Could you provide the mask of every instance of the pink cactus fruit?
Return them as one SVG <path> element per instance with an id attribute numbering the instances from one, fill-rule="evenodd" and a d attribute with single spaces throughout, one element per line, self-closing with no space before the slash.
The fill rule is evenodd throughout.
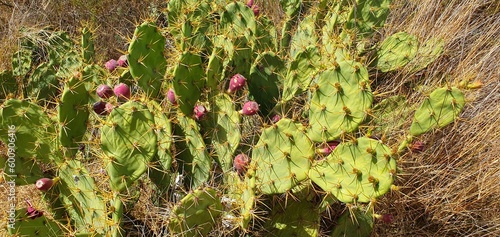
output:
<path id="1" fill-rule="evenodd" d="M 415 153 L 419 153 L 423 152 L 425 148 L 425 144 L 423 142 L 419 141 L 416 141 L 411 145 L 410 150 Z"/>
<path id="2" fill-rule="evenodd" d="M 317 151 L 319 153 L 325 156 L 328 156 L 332 151 L 333 153 L 334 149 L 341 143 L 338 141 L 331 141 L 322 145 Z"/>
<path id="3" fill-rule="evenodd" d="M 43 211 L 40 211 L 36 210 L 30 202 L 31 201 L 25 200 L 28 206 L 26 215 L 30 218 L 33 219 L 35 219 L 39 217 L 43 216 Z"/>
<path id="4" fill-rule="evenodd" d="M 96 91 L 97 95 L 101 98 L 105 98 L 106 99 L 111 97 L 112 95 L 113 97 L 113 91 L 111 87 L 107 85 L 103 84 L 99 85 Z"/>
<path id="5" fill-rule="evenodd" d="M 114 92 L 117 97 L 121 100 L 125 100 L 125 101 L 130 99 L 131 94 L 129 86 L 123 83 L 120 83 L 114 87 Z"/>
<path id="6" fill-rule="evenodd" d="M 106 70 L 107 68 L 110 72 L 111 71 L 115 70 L 118 65 L 118 63 L 115 59 L 111 59 L 105 63 Z"/>
<path id="7" fill-rule="evenodd" d="M 118 58 L 117 63 L 120 67 L 127 67 L 128 65 L 128 55 L 122 55 Z"/>
<path id="8" fill-rule="evenodd" d="M 259 105 L 254 101 L 249 101 L 245 103 L 242 109 L 242 110 L 239 111 L 239 113 L 244 115 L 248 115 L 248 116 L 256 114 L 259 110 Z"/>
<path id="9" fill-rule="evenodd" d="M 110 103 L 106 103 L 105 106 L 105 112 L 106 114 L 110 114 L 113 110 L 115 107 L 114 105 Z"/>
<path id="10" fill-rule="evenodd" d="M 378 215 L 380 214 L 375 214 L 375 217 L 385 223 L 388 224 L 392 223 L 394 220 L 394 219 L 393 215 L 389 214 L 384 214 Z"/>
<path id="11" fill-rule="evenodd" d="M 275 115 L 271 118 L 272 123 L 276 123 L 280 121 L 281 120 L 281 116 L 277 114 Z"/>
<path id="12" fill-rule="evenodd" d="M 236 171 L 240 174 L 244 174 L 245 173 L 250 162 L 250 158 L 246 155 L 242 153 L 235 156 L 233 163 L 233 166 Z"/>
<path id="13" fill-rule="evenodd" d="M 49 190 L 53 185 L 53 180 L 49 178 L 41 178 L 36 181 L 35 186 L 38 190 L 45 191 Z"/>
<path id="14" fill-rule="evenodd" d="M 249 0 L 246 2 L 246 6 L 250 8 L 253 6 L 254 2 L 254 0 Z"/>
<path id="15" fill-rule="evenodd" d="M 259 9 L 258 5 L 253 5 L 251 8 L 255 16 L 258 16 L 260 13 L 260 7 Z"/>
<path id="16" fill-rule="evenodd" d="M 107 114 L 106 107 L 106 102 L 101 101 L 97 101 L 99 102 L 94 103 L 93 108 L 94 112 L 99 115 L 105 115 Z"/>
<path id="17" fill-rule="evenodd" d="M 204 107 L 206 106 L 201 105 L 197 105 L 196 107 L 195 105 L 194 111 L 194 115 L 196 119 L 197 120 L 201 120 L 207 113 L 208 112 L 206 108 Z"/>
<path id="18" fill-rule="evenodd" d="M 178 105 L 177 104 L 175 93 L 173 89 L 171 88 L 170 88 L 167 93 L 167 98 L 170 103 L 174 105 Z"/>
<path id="19" fill-rule="evenodd" d="M 238 90 L 242 89 L 245 86 L 246 82 L 246 78 L 240 74 L 235 74 L 230 80 L 229 88 L 228 92 L 231 93 Z"/>

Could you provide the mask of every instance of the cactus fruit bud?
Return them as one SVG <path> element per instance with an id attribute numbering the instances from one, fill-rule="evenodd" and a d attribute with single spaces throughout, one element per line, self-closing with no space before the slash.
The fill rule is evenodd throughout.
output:
<path id="1" fill-rule="evenodd" d="M 105 63 L 106 70 L 107 68 L 110 71 L 116 70 L 114 69 L 118 66 L 118 62 L 114 59 L 112 59 L 110 60 Z"/>
<path id="2" fill-rule="evenodd" d="M 117 64 L 121 67 L 127 67 L 128 65 L 128 57 L 127 55 L 123 55 L 119 57 L 117 61 Z"/>
<path id="3" fill-rule="evenodd" d="M 36 210 L 31 203 L 27 200 L 24 201 L 28 204 L 27 213 L 26 215 L 30 218 L 33 219 L 35 219 L 39 217 L 43 216 L 43 212 L 41 211 Z"/>
<path id="4" fill-rule="evenodd" d="M 167 98 L 169 102 L 173 105 L 177 105 L 177 103 L 174 90 L 171 88 L 170 88 L 167 93 Z"/>
<path id="5" fill-rule="evenodd" d="M 426 145 L 422 142 L 420 141 L 416 141 L 411 145 L 410 150 L 415 153 L 420 153 L 424 151 L 424 145 Z"/>
<path id="6" fill-rule="evenodd" d="M 259 9 L 258 5 L 254 5 L 250 8 L 252 9 L 255 16 L 258 16 L 260 13 L 260 7 Z"/>
<path id="7" fill-rule="evenodd" d="M 240 74 L 237 74 L 233 76 L 230 81 L 228 93 L 229 91 L 229 93 L 239 90 L 245 86 L 246 82 L 246 78 Z"/>
<path id="8" fill-rule="evenodd" d="M 105 110 L 106 114 L 110 114 L 115 107 L 114 105 L 110 103 L 106 103 L 105 108 Z"/>
<path id="9" fill-rule="evenodd" d="M 201 105 L 197 105 L 196 107 L 195 105 L 194 111 L 194 115 L 197 121 L 198 120 L 199 120 L 203 118 L 207 113 L 208 112 L 206 108 L 204 107 L 206 106 Z"/>
<path id="10" fill-rule="evenodd" d="M 373 215 L 378 219 L 387 224 L 388 224 L 392 223 L 394 219 L 392 215 L 390 214 L 384 214 L 380 215 L 378 214 Z"/>
<path id="11" fill-rule="evenodd" d="M 272 123 L 277 123 L 280 119 L 281 121 L 281 116 L 277 114 L 275 115 L 271 118 Z"/>
<path id="12" fill-rule="evenodd" d="M 317 152 L 325 156 L 327 156 L 338 146 L 340 142 L 338 141 L 331 141 L 324 144 L 323 143 L 322 147 L 317 149 Z"/>
<path id="13" fill-rule="evenodd" d="M 99 115 L 105 115 L 107 114 L 106 107 L 106 102 L 101 101 L 97 101 L 99 102 L 94 103 L 93 108 L 94 112 Z"/>
<path id="14" fill-rule="evenodd" d="M 120 83 L 114 87 L 114 92 L 118 99 L 123 100 L 129 100 L 130 98 L 130 93 L 131 95 L 130 89 L 126 84 L 122 83 Z"/>
<path id="15" fill-rule="evenodd" d="M 101 98 L 111 98 L 109 97 L 113 96 L 113 91 L 111 87 L 107 85 L 103 84 L 99 85 L 96 91 L 97 95 Z"/>
<path id="16" fill-rule="evenodd" d="M 36 188 L 41 191 L 46 191 L 50 189 L 53 185 L 53 180 L 49 178 L 40 178 L 42 179 L 38 179 L 35 184 Z"/>
<path id="17" fill-rule="evenodd" d="M 246 155 L 242 153 L 240 154 L 239 154 L 235 157 L 233 162 L 233 166 L 237 172 L 241 175 L 245 173 L 250 162 L 250 158 Z"/>
<path id="18" fill-rule="evenodd" d="M 254 0 L 248 0 L 246 4 L 246 6 L 251 8 L 253 6 L 254 2 Z"/>
<path id="19" fill-rule="evenodd" d="M 256 114 L 259 110 L 259 105 L 254 101 L 249 101 L 245 103 L 242 110 L 239 111 L 240 114 L 247 115 L 252 115 Z"/>

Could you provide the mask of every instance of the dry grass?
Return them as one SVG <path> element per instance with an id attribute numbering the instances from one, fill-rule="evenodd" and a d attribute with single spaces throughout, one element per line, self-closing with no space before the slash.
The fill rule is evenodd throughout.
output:
<path id="1" fill-rule="evenodd" d="M 408 154 L 400 159 L 400 166 L 403 171 L 396 183 L 402 188 L 382 198 L 377 209 L 381 213 L 392 213 L 396 220 L 391 224 L 377 223 L 373 236 L 500 236 L 500 159 L 498 153 L 500 149 L 500 79 L 498 63 L 500 55 L 500 2 L 493 0 L 396 0 L 386 28 L 379 35 L 384 38 L 395 32 L 404 31 L 417 35 L 421 41 L 434 37 L 442 37 L 446 43 L 445 54 L 422 72 L 411 73 L 404 70 L 379 80 L 386 80 L 378 86 L 380 91 L 408 91 L 410 101 L 417 103 L 422 99 L 422 93 L 412 93 L 408 85 L 413 83 L 434 87 L 445 84 L 456 85 L 462 80 L 479 81 L 484 85 L 481 89 L 466 91 L 468 104 L 458 122 L 432 134 L 420 137 L 427 144 L 425 152 L 418 154 Z M 16 48 L 20 28 L 40 29 L 48 26 L 77 34 L 83 21 L 98 27 L 95 35 L 98 58 L 101 62 L 111 57 L 116 58 L 126 47 L 126 38 L 131 36 L 136 22 L 150 14 L 149 6 L 160 6 L 160 0 L 142 1 L 129 1 L 124 5 L 117 4 L 113 1 L 86 1 L 72 0 L 52 1 L 28 0 L 11 2 L 0 1 L 0 70 L 10 68 L 10 56 Z M 147 193 L 139 201 L 142 210 L 135 210 L 136 217 L 149 224 L 161 222 L 158 213 L 163 211 L 149 203 L 147 198 L 155 194 Z M 275 1 L 268 1 L 263 11 L 271 14 L 274 21 L 279 22 L 280 12 Z M 19 202 L 31 196 L 32 189 L 18 193 Z M 1 203 L 5 203 L 5 197 L 0 197 Z"/>

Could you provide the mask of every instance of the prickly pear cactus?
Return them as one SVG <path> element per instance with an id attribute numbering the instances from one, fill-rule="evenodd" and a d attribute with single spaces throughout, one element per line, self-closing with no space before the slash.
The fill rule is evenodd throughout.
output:
<path id="1" fill-rule="evenodd" d="M 196 103 L 200 97 L 201 91 L 205 84 L 204 75 L 205 75 L 201 64 L 202 63 L 201 58 L 199 55 L 189 52 L 185 52 L 180 56 L 179 63 L 174 71 L 173 85 L 179 106 L 181 112 L 188 116 L 192 114 Z"/>
<path id="2" fill-rule="evenodd" d="M 465 104 L 465 99 L 463 93 L 458 88 L 452 87 L 446 87 L 437 89 L 431 93 L 421 106 L 415 113 L 413 122 L 410 128 L 410 135 L 417 136 L 435 128 L 441 128 L 453 122 L 462 110 Z"/>
<path id="3" fill-rule="evenodd" d="M 380 48 L 377 52 L 376 67 L 383 72 L 393 71 L 406 65 L 416 56 L 419 44 L 418 39 L 414 36 L 405 32 L 400 32 L 395 34 L 394 34 L 384 40 L 380 46 Z"/>
<path id="4" fill-rule="evenodd" d="M 312 143 L 305 134 L 305 129 L 301 124 L 297 124 L 289 119 L 281 119 L 279 122 L 263 130 L 258 142 L 253 149 L 252 154 L 252 161 L 249 169 L 255 169 L 256 188 L 262 193 L 266 194 L 283 193 L 289 190 L 300 182 L 307 178 L 307 174 L 314 155 L 314 151 Z"/>
<path id="5" fill-rule="evenodd" d="M 361 208 L 353 207 L 344 212 L 344 214 L 339 218 L 338 223 L 333 232 L 330 236 L 333 237 L 370 237 L 373 227 L 373 218 L 370 210 L 366 210 L 366 211 Z"/>
<path id="6" fill-rule="evenodd" d="M 293 236 L 318 236 L 319 232 L 320 218 L 320 214 L 315 205 L 307 200 L 292 200 L 287 202 L 285 206 L 278 206 L 274 207 L 270 215 L 271 219 L 267 228 L 274 236 L 280 236 L 284 237 Z"/>
<path id="7" fill-rule="evenodd" d="M 388 192 L 393 182 L 396 171 L 396 161 L 392 156 L 390 148 L 378 141 L 367 137 L 362 137 L 350 142 L 342 143 L 336 147 L 334 151 L 324 159 L 315 162 L 309 173 L 309 178 L 325 191 L 331 193 L 340 201 L 346 203 L 354 203 L 358 202 L 363 203 L 370 202 L 372 199 L 377 198 Z"/>
<path id="8" fill-rule="evenodd" d="M 9 234 L 17 236 L 63 236 L 68 234 L 64 229 L 61 223 L 59 223 L 45 216 L 42 216 L 34 218 L 30 218 L 27 214 L 27 208 L 24 208 L 16 210 L 16 221 L 14 225 L 15 228 L 8 228 Z"/>
<path id="9" fill-rule="evenodd" d="M 168 227 L 171 233 L 175 233 L 184 236 L 207 236 L 208 234 L 214 226 L 218 218 L 222 213 L 222 205 L 216 191 L 210 188 L 205 188 L 203 189 L 198 189 L 187 195 L 176 205 L 172 211 L 172 215 L 169 222 Z"/>
<path id="10" fill-rule="evenodd" d="M 130 101 L 113 110 L 101 130 L 101 147 L 106 156 L 107 160 L 106 170 L 110 178 L 111 186 L 114 190 L 121 192 L 125 190 L 137 180 L 147 169 L 149 163 L 157 152 L 157 138 L 154 129 L 154 118 L 145 105 L 136 102 Z"/>

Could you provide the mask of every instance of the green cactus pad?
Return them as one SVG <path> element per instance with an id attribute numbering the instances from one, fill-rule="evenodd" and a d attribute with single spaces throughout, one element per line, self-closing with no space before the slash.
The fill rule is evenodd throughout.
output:
<path id="1" fill-rule="evenodd" d="M 256 41 L 254 46 L 253 51 L 258 53 L 262 52 L 267 51 L 277 52 L 278 50 L 277 34 L 276 29 L 273 22 L 268 17 L 264 16 L 259 17 L 259 21 L 257 22 L 256 33 Z"/>
<path id="2" fill-rule="evenodd" d="M 107 229 L 107 212 L 106 203 L 96 190 L 98 189 L 94 181 L 85 167 L 78 160 L 65 160 L 67 161 L 58 167 L 58 173 L 61 180 L 61 183 L 56 186 L 57 187 L 62 198 L 66 198 L 67 200 L 63 202 L 73 211 L 69 213 L 71 218 L 78 221 L 77 226 L 79 226 L 78 232 L 87 232 L 94 231 L 100 234 L 104 234 Z"/>
<path id="3" fill-rule="evenodd" d="M 309 116 L 310 128 L 308 132 L 310 139 L 316 142 L 330 141 L 336 139 L 343 134 L 356 130 L 360 123 L 364 121 L 367 111 L 371 106 L 373 98 L 369 83 L 367 70 L 362 64 L 352 61 L 339 61 L 338 67 L 324 71 L 319 76 L 315 90 L 312 95 L 310 105 Z"/>
<path id="4" fill-rule="evenodd" d="M 383 41 L 377 53 L 377 57 L 375 62 L 376 66 L 380 71 L 385 72 L 391 71 L 395 70 L 404 66 L 408 63 L 416 56 L 419 44 L 418 39 L 413 35 L 409 34 L 405 32 L 399 32 L 390 36 Z"/>
<path id="5" fill-rule="evenodd" d="M 178 64 L 174 71 L 173 85 L 179 106 L 181 112 L 188 116 L 192 115 L 195 105 L 200 97 L 201 92 L 204 86 L 205 80 L 204 75 L 205 77 L 204 71 L 201 64 L 201 56 L 194 54 L 190 52 L 184 52 L 181 56 Z"/>
<path id="6" fill-rule="evenodd" d="M 147 166 L 157 152 L 157 138 L 154 129 L 155 125 L 153 116 L 145 106 L 136 102 L 130 101 L 114 109 L 110 114 L 106 122 L 101 131 L 101 147 L 108 159 L 110 159 L 106 167 L 110 180 L 112 188 L 117 191 L 123 191 L 133 183 L 147 170 Z"/>
<path id="7" fill-rule="evenodd" d="M 154 23 L 144 22 L 135 29 L 134 35 L 128 49 L 129 54 L 128 59 L 129 69 L 131 74 L 137 81 L 137 85 L 145 92 L 147 96 L 156 97 L 160 92 L 163 76 L 166 71 L 166 60 L 163 54 L 166 42 L 165 38 Z"/>
<path id="8" fill-rule="evenodd" d="M 188 186 L 192 188 L 202 186 L 210 177 L 210 173 L 212 162 L 212 160 L 208 153 L 202 136 L 201 136 L 199 127 L 194 119 L 185 116 L 179 113 L 177 117 L 178 121 L 178 126 L 176 129 L 175 134 L 180 136 L 181 141 L 175 143 L 177 151 L 181 151 L 176 156 L 180 166 L 186 175 Z"/>
<path id="9" fill-rule="evenodd" d="M 64 228 L 61 224 L 55 221 L 44 216 L 33 219 L 27 216 L 27 208 L 24 208 L 16 210 L 16 222 L 12 224 L 12 228 L 7 228 L 10 235 L 21 236 L 19 237 L 34 236 L 44 236 L 59 237 L 68 236 L 69 233 L 63 230 Z"/>
<path id="10" fill-rule="evenodd" d="M 51 47 L 47 48 L 49 49 L 49 64 L 53 65 L 58 66 L 62 64 L 62 60 L 66 57 L 66 55 L 74 46 L 73 40 L 71 38 L 68 33 L 62 31 L 58 31 L 51 34 L 48 40 L 49 43 Z M 79 55 L 75 53 L 71 56 L 77 56 Z"/>
<path id="11" fill-rule="evenodd" d="M 390 148 L 378 141 L 366 137 L 362 137 L 353 142 L 342 143 L 328 156 L 324 160 L 320 160 L 310 169 L 309 176 L 311 180 L 325 191 L 331 193 L 340 201 L 346 203 L 358 202 L 362 203 L 369 202 L 373 199 L 379 197 L 389 191 L 394 179 L 393 176 L 396 170 L 396 161 L 392 158 Z"/>
<path id="12" fill-rule="evenodd" d="M 219 198 L 215 190 L 210 188 L 206 188 L 204 189 L 198 189 L 184 197 L 174 208 L 172 212 L 172 216 L 168 225 L 170 232 L 186 237 L 197 236 L 207 236 L 214 226 L 217 221 L 218 216 L 222 214 L 223 208 Z"/>
<path id="13" fill-rule="evenodd" d="M 222 13 L 220 21 L 220 26 L 223 34 L 230 38 L 235 39 L 233 38 L 244 36 L 248 41 L 252 41 L 252 39 L 256 34 L 256 29 L 257 25 L 253 11 L 242 2 L 234 2 L 227 5 L 225 11 Z"/>
<path id="14" fill-rule="evenodd" d="M 13 181 L 15 185 L 30 185 L 35 184 L 37 180 L 45 176 L 40 168 L 39 164 L 36 163 L 34 159 L 30 159 L 24 158 L 19 156 L 14 153 L 7 153 L 7 157 L 0 157 L 0 170 L 4 170 L 0 175 L 7 184 L 8 185 L 13 184 L 12 181 Z M 14 154 L 15 157 L 11 157 L 9 158 L 8 154 Z M 6 143 L 7 145 L 10 143 Z"/>
<path id="15" fill-rule="evenodd" d="M 65 84 L 61 99 L 61 101 L 58 106 L 58 119 L 60 127 L 59 136 L 60 144 L 68 149 L 70 155 L 75 155 L 78 150 L 79 145 L 87 129 L 87 123 L 89 114 L 88 107 L 89 94 L 84 81 L 82 75 L 78 75 L 73 77 Z"/>
<path id="16" fill-rule="evenodd" d="M 290 57 L 295 59 L 296 54 L 305 50 L 309 46 L 317 44 L 318 38 L 317 34 L 315 30 L 315 14 L 310 14 L 301 21 L 290 43 Z"/>
<path id="17" fill-rule="evenodd" d="M 12 55 L 12 72 L 13 76 L 19 77 L 23 77 L 30 71 L 32 62 L 33 48 L 33 43 L 28 39 L 26 38 L 21 40 L 20 46 L 19 50 Z"/>
<path id="18" fill-rule="evenodd" d="M 211 9 L 209 1 L 187 0 L 173 0 L 168 2 L 167 14 L 168 20 L 168 29 L 174 38 L 177 44 L 181 50 L 187 50 L 191 48 L 195 48 L 199 50 L 210 48 L 210 42 L 208 39 L 207 34 L 214 20 L 215 19 L 211 19 L 215 14 L 211 13 Z"/>
<path id="19" fill-rule="evenodd" d="M 300 11 L 302 1 L 300 0 L 281 0 L 279 2 L 285 14 L 284 19 L 284 20 L 280 42 L 280 51 L 287 51 L 290 43 L 291 37 L 291 33 L 293 26 L 294 26 Z"/>
<path id="20" fill-rule="evenodd" d="M 433 62 L 443 54 L 445 45 L 445 40 L 438 38 L 431 38 L 422 44 L 419 48 L 417 53 L 415 57 L 408 65 L 411 69 L 411 73 L 417 72 L 421 70 L 426 68 L 427 66 Z"/>
<path id="21" fill-rule="evenodd" d="M 170 151 L 172 143 L 172 127 L 169 119 L 167 115 L 163 111 L 161 105 L 154 101 L 149 101 L 147 105 L 149 110 L 153 113 L 154 117 L 154 121 L 155 125 L 154 130 L 156 134 L 158 146 L 157 151 L 157 158 L 164 170 L 169 170 L 171 166 L 172 160 L 172 156 Z"/>
<path id="22" fill-rule="evenodd" d="M 334 229 L 332 234 L 329 236 L 334 237 L 367 237 L 371 236 L 371 233 L 373 229 L 373 219 L 372 215 L 369 210 L 366 212 L 363 210 L 356 208 L 352 208 L 349 210 L 344 212 L 344 213 L 339 219 L 337 224 Z"/>
<path id="23" fill-rule="evenodd" d="M 347 25 L 347 29 L 356 29 L 358 33 L 365 37 L 369 36 L 379 28 L 383 26 L 388 15 L 390 10 L 390 5 L 393 0 L 357 0 L 355 5 L 352 9 L 348 19 Z"/>
<path id="24" fill-rule="evenodd" d="M 305 51 L 299 52 L 291 63 L 284 83 L 283 96 L 282 100 L 286 101 L 290 100 L 298 93 L 305 91 L 310 85 L 312 79 L 319 68 L 319 63 L 321 59 L 318 49 L 314 46 L 308 46 Z"/>
<path id="25" fill-rule="evenodd" d="M 436 128 L 441 128 L 453 122 L 460 114 L 465 104 L 464 94 L 457 88 L 453 87 L 447 87 L 443 88 L 439 88 L 433 91 L 416 112 L 410 130 L 410 135 L 417 136 Z"/>
<path id="26" fill-rule="evenodd" d="M 224 78 L 224 73 L 223 75 L 224 67 L 225 53 L 224 49 L 220 46 L 214 46 L 213 49 L 212 53 L 209 59 L 207 68 L 206 69 L 206 80 L 207 87 L 214 91 L 218 89 L 217 87 L 221 84 L 221 82 Z M 223 89 L 221 88 L 221 90 L 225 90 Z"/>
<path id="27" fill-rule="evenodd" d="M 57 72 L 56 73 L 56 77 L 63 79 L 67 79 L 72 77 L 75 73 L 75 72 L 79 72 L 82 65 L 82 59 L 80 55 L 76 52 L 72 51 L 67 51 L 61 59 L 59 68 Z"/>
<path id="28" fill-rule="evenodd" d="M 236 172 L 229 171 L 224 174 L 225 179 L 225 183 L 228 185 L 227 190 L 228 197 L 233 200 L 232 204 L 235 209 L 239 215 L 239 219 L 238 224 L 243 229 L 248 229 L 251 221 L 253 217 L 255 208 L 256 198 L 254 190 L 255 184 L 255 177 L 244 176 L 244 180 L 241 180 L 239 174 Z"/>
<path id="29" fill-rule="evenodd" d="M 220 164 L 224 172 L 229 171 L 232 167 L 233 155 L 240 142 L 241 136 L 240 127 L 240 115 L 236 110 L 232 100 L 227 94 L 222 93 L 214 97 L 214 104 L 210 116 L 214 116 L 210 121 L 209 127 L 211 127 L 209 136 L 212 144 L 216 152 L 215 160 Z"/>
<path id="30" fill-rule="evenodd" d="M 266 229 L 274 236 L 280 236 L 284 237 L 295 236 L 318 236 L 320 224 L 320 214 L 314 204 L 305 200 L 289 200 L 285 205 L 277 205 L 273 208 L 270 219 L 269 225 Z"/>
<path id="31" fill-rule="evenodd" d="M 258 56 L 250 71 L 250 76 L 247 82 L 250 94 L 252 95 L 255 101 L 259 104 L 261 113 L 267 115 L 275 106 L 280 96 L 280 88 L 283 81 L 285 70 L 284 62 L 280 57 L 271 52 L 264 52 Z"/>
<path id="32" fill-rule="evenodd" d="M 56 72 L 50 64 L 45 63 L 41 63 L 33 72 L 28 81 L 26 91 L 27 96 L 34 98 L 38 100 L 53 100 L 59 91 L 59 81 L 56 76 Z"/>
<path id="33" fill-rule="evenodd" d="M 89 64 L 93 63 L 95 55 L 94 44 L 92 33 L 86 26 L 82 30 L 81 42 L 83 62 Z"/>
<path id="34" fill-rule="evenodd" d="M 9 71 L 5 70 L 0 72 L 0 81 L 1 85 L 0 92 L 0 99 L 6 99 L 6 98 L 9 94 L 16 95 L 18 90 L 18 84 L 16 78 L 12 75 L 12 71 Z"/>
<path id="35" fill-rule="evenodd" d="M 315 153 L 311 142 L 305 134 L 305 128 L 300 124 L 295 124 L 291 119 L 281 119 L 279 122 L 268 128 L 264 129 L 258 142 L 253 149 L 252 154 L 252 159 L 250 167 L 255 169 L 256 187 L 261 193 L 268 194 L 283 193 L 289 190 L 303 180 L 307 178 L 307 173 Z"/>
<path id="36" fill-rule="evenodd" d="M 97 96 L 97 93 L 93 93 L 96 91 L 98 85 L 103 84 L 112 84 L 112 83 L 108 81 L 108 75 L 106 71 L 101 67 L 95 64 L 85 66 L 82 72 L 82 80 L 84 81 L 86 90 L 89 92 L 89 102 L 93 103 L 101 100 L 102 99 Z"/>
<path id="37" fill-rule="evenodd" d="M 403 125 L 407 120 L 410 116 L 412 111 L 414 111 L 414 106 L 410 106 L 404 96 L 399 95 L 395 96 L 389 97 L 381 101 L 374 106 L 371 115 L 373 118 L 372 120 L 375 126 L 374 132 L 381 132 L 385 134 L 390 134 L 393 132 L 400 131 Z"/>
<path id="38" fill-rule="evenodd" d="M 8 136 L 10 127 L 15 127 L 15 133 L 14 142 L 16 146 L 16 150 L 15 151 L 16 157 L 35 158 L 40 161 L 45 163 L 49 163 L 52 161 L 57 161 L 57 156 L 53 155 L 56 133 L 50 119 L 45 113 L 41 107 L 32 103 L 15 99 L 12 99 L 5 102 L 2 106 L 0 112 L 0 132 L 5 135 L 0 137 L 4 144 L 9 144 L 9 138 L 13 138 Z"/>

